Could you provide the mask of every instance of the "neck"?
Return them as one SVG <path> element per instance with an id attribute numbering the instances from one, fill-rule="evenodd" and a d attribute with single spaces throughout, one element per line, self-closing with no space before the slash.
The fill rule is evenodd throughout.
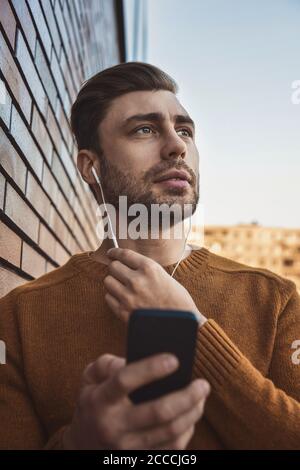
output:
<path id="1" fill-rule="evenodd" d="M 163 266 L 167 266 L 176 263 L 182 255 L 185 244 L 185 239 L 186 235 L 183 222 L 180 222 L 180 232 L 182 236 L 178 238 L 179 231 L 177 226 L 176 237 L 174 237 L 174 230 L 170 230 L 170 234 L 168 234 L 168 238 L 163 238 L 163 231 L 160 232 L 158 239 L 151 239 L 150 234 L 148 239 L 139 239 L 135 240 L 130 238 L 124 239 L 118 239 L 118 244 L 120 248 L 126 248 L 137 252 L 152 259 Z M 110 260 L 107 256 L 106 253 L 108 249 L 114 247 L 112 239 L 105 238 L 99 248 L 92 253 L 92 256 L 95 260 L 105 264 L 109 264 Z M 186 245 L 186 249 L 182 259 L 186 258 L 190 253 L 189 245 Z M 116 232 L 118 234 L 118 227 Z"/>

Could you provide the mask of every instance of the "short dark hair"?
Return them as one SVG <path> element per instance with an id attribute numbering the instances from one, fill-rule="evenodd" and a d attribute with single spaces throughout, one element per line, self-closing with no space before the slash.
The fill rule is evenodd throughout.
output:
<path id="1" fill-rule="evenodd" d="M 142 91 L 165 90 L 177 94 L 178 92 L 178 85 L 169 75 L 157 67 L 148 63 L 138 62 L 126 62 L 103 70 L 98 73 L 86 81 L 81 88 L 75 101 L 72 106 L 70 119 L 72 131 L 76 139 L 78 150 L 85 149 L 93 150 L 100 155 L 99 137 L 97 131 L 99 125 L 105 117 L 111 103 L 116 98 L 124 94 L 135 91 Z"/>

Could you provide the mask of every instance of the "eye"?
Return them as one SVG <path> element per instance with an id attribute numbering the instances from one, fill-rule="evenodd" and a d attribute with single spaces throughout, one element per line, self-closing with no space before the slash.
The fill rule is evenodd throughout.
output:
<path id="1" fill-rule="evenodd" d="M 144 126 L 135 130 L 135 133 L 139 133 L 137 132 L 145 129 L 147 129 L 152 131 L 152 130 L 150 126 Z M 142 134 L 149 134 L 149 132 L 145 132 L 147 133 L 142 132 Z"/>
<path id="2" fill-rule="evenodd" d="M 191 130 L 187 128 L 183 128 L 178 130 L 179 132 L 181 131 L 186 132 L 188 137 L 193 137 L 193 134 Z"/>

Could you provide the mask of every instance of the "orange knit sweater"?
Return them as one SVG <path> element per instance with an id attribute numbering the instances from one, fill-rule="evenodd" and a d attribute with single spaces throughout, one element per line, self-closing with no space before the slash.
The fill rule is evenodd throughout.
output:
<path id="1" fill-rule="evenodd" d="M 196 354 L 193 373 L 195 377 L 204 377 L 210 382 L 212 390 L 207 402 L 204 416 L 197 424 L 188 449 L 300 449 L 300 365 L 293 359 L 292 343 L 300 338 L 300 299 L 294 283 L 267 270 L 254 268 L 220 257 L 202 248 L 194 251 L 179 265 L 175 276 L 190 293 L 199 310 L 209 319 L 198 331 Z M 126 327 L 105 304 L 103 280 L 107 272 L 107 266 L 94 260 L 86 252 L 73 255 L 65 265 L 35 280 L 16 288 L 0 300 L 0 339 L 6 343 L 6 364 L 0 364 L 0 448 L 7 449 L 61 448 L 63 430 L 70 422 L 76 403 L 81 375 L 86 365 L 107 352 L 124 356 L 126 349 Z M 163 268 L 171 274 L 173 265 Z"/>

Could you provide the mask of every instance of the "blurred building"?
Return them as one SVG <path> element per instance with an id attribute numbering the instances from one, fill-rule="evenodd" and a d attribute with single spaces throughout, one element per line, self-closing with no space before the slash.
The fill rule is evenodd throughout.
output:
<path id="1" fill-rule="evenodd" d="M 147 24 L 148 20 L 147 15 L 147 0 L 124 0 L 124 21 L 125 27 L 126 49 L 126 53 L 127 61 L 140 61 L 147 62 L 147 43 L 148 35 Z"/>
<path id="2" fill-rule="evenodd" d="M 300 229 L 274 228 L 264 227 L 254 223 L 252 224 L 244 224 L 233 226 L 206 226 L 204 230 L 204 246 L 214 253 L 234 260 L 249 265 L 268 269 L 278 274 L 288 278 L 295 282 L 300 292 Z M 202 229 L 194 226 L 189 239 L 190 243 L 201 244 L 202 237 Z"/>

